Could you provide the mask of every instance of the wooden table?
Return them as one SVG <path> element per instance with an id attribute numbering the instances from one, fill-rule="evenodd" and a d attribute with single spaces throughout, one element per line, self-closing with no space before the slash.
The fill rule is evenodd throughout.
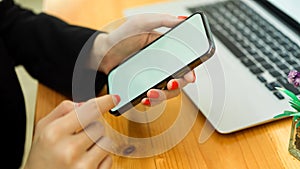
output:
<path id="1" fill-rule="evenodd" d="M 147 158 L 129 158 L 113 155 L 113 168 L 147 168 L 151 169 L 158 168 L 170 168 L 195 169 L 199 168 L 208 169 L 241 169 L 248 168 L 255 169 L 259 168 L 266 169 L 273 169 L 278 168 L 293 169 L 300 168 L 300 162 L 288 153 L 288 146 L 291 122 L 291 119 L 285 119 L 244 130 L 235 133 L 224 135 L 214 132 L 208 140 L 201 144 L 198 141 L 199 134 L 205 122 L 204 116 L 199 112 L 196 121 L 188 135 L 178 144 L 170 150 L 161 154 Z M 44 11 L 57 16 L 65 20 L 70 23 L 97 29 L 114 20 L 122 17 L 122 11 L 127 8 L 162 1 L 164 0 L 50 0 L 45 2 L 44 7 Z M 39 83 L 38 90 L 37 103 L 35 121 L 36 122 L 48 113 L 63 100 L 67 98 Z M 110 122 L 110 124 L 120 131 L 127 133 L 131 130 L 131 136 L 146 137 L 154 133 L 150 133 L 149 129 L 146 130 L 146 125 L 134 123 L 121 118 L 116 119 L 108 114 L 104 117 Z M 190 103 L 183 94 L 167 102 L 166 112 L 174 115 L 166 117 L 171 121 L 176 117 L 177 103 L 182 100 L 188 105 L 190 110 L 195 110 L 195 107 Z M 154 132 L 161 127 L 164 130 L 163 126 L 169 124 L 164 124 L 160 121 L 151 125 Z M 124 123 L 122 127 L 118 127 L 117 123 Z"/>

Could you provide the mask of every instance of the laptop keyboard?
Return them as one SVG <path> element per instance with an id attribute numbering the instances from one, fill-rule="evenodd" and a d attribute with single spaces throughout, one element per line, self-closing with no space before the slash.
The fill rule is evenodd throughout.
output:
<path id="1" fill-rule="evenodd" d="M 290 70 L 296 70 L 300 71 L 300 47 L 258 14 L 244 3 L 241 1 L 226 1 L 224 2 L 220 2 L 209 5 L 204 5 L 188 8 L 189 11 L 193 13 L 199 11 L 204 11 L 208 18 L 212 32 L 241 62 L 245 66 L 256 76 L 259 81 L 265 85 L 266 89 L 274 93 L 274 96 L 281 100 L 285 98 L 274 87 L 283 87 L 293 92 L 297 95 L 300 94 L 300 91 L 287 81 L 287 76 Z M 266 79 L 266 76 L 271 76 L 273 80 L 269 83 Z"/>

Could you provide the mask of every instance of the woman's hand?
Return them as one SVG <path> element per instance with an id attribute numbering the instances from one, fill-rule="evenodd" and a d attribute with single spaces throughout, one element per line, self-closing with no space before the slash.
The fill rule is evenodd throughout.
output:
<path id="1" fill-rule="evenodd" d="M 160 36 L 161 34 L 155 31 L 155 29 L 163 27 L 171 28 L 175 26 L 185 19 L 178 17 L 166 14 L 152 13 L 147 14 L 140 14 L 128 17 L 127 20 L 116 29 L 107 34 L 102 33 L 97 36 L 94 43 L 94 55 L 100 57 L 100 63 L 99 70 L 107 74 L 108 74 L 111 69 L 119 64 L 126 58 L 135 52 L 139 50 Z M 115 23 L 119 25 L 119 22 Z"/>
<path id="2" fill-rule="evenodd" d="M 151 42 L 161 36 L 161 34 L 153 30 L 163 27 L 171 28 L 183 21 L 186 17 L 180 16 L 178 17 L 166 14 L 152 14 L 141 14 L 130 17 L 120 26 L 108 34 L 99 34 L 96 39 L 94 45 L 94 53 L 99 53 L 95 56 L 102 56 L 100 65 L 98 69 L 108 75 L 109 71 L 119 64 L 125 59 Z M 168 82 L 167 87 L 168 90 L 163 90 L 153 89 L 149 90 L 147 94 L 147 98 L 145 98 L 140 102 L 147 106 L 156 105 L 164 100 L 169 99 L 175 97 L 179 94 L 181 89 L 189 83 L 193 83 L 196 79 L 194 71 L 191 71 L 184 76 L 178 79 L 173 79 Z M 96 50 L 97 46 L 101 46 L 101 50 Z"/>
<path id="3" fill-rule="evenodd" d="M 150 89 L 147 93 L 147 98 L 143 98 L 141 102 L 144 105 L 149 106 L 153 106 L 158 104 L 165 100 L 173 98 L 179 95 L 182 88 L 188 84 L 188 83 L 192 83 L 195 82 L 196 78 L 194 71 L 190 71 L 181 78 L 177 79 L 173 79 L 168 82 L 167 85 L 167 89 L 169 90 Z"/>
<path id="4" fill-rule="evenodd" d="M 115 106 L 120 100 L 119 96 L 111 95 L 106 95 L 99 98 L 92 99 L 84 103 L 75 104 L 74 102 L 68 101 L 64 101 L 47 116 L 38 122 L 35 128 L 35 133 L 28 159 L 25 165 L 25 169 L 41 169 L 76 168 L 102 169 L 111 168 L 112 160 L 107 151 L 106 152 L 96 144 L 104 140 L 104 129 L 100 122 L 96 120 L 99 118 L 99 113 L 104 113 Z"/>

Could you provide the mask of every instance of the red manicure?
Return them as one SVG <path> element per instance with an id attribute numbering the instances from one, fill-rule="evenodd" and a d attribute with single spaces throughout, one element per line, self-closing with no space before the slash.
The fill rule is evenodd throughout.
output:
<path id="1" fill-rule="evenodd" d="M 142 103 L 145 105 L 150 106 L 151 104 L 149 99 L 148 98 L 144 98 L 146 99 L 143 99 Z"/>
<path id="2" fill-rule="evenodd" d="M 79 104 L 78 102 L 76 106 L 78 107 L 82 106 L 85 102 L 79 102 Z"/>
<path id="3" fill-rule="evenodd" d="M 178 19 L 183 19 L 183 20 L 189 17 L 185 16 L 177 16 Z"/>
<path id="4" fill-rule="evenodd" d="M 114 98 L 113 100 L 115 103 L 116 106 L 120 101 L 121 99 L 119 95 L 113 95 L 113 99 Z"/>
<path id="5" fill-rule="evenodd" d="M 173 90 L 178 89 L 179 85 L 178 85 L 177 81 L 174 80 L 171 85 L 171 90 Z"/>

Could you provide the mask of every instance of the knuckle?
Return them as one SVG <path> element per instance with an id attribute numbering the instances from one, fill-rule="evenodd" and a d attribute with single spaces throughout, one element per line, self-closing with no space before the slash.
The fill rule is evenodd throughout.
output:
<path id="1" fill-rule="evenodd" d="M 74 169 L 84 169 L 97 168 L 94 166 L 98 166 L 95 164 L 93 164 L 92 160 L 90 163 L 89 160 L 80 160 L 76 162 L 74 166 Z"/>
<path id="2" fill-rule="evenodd" d="M 73 109 L 74 107 L 74 103 L 71 101 L 69 100 L 65 100 L 61 102 L 60 106 L 61 106 L 65 109 Z"/>
<path id="3" fill-rule="evenodd" d="M 74 163 L 79 157 L 78 146 L 77 144 L 69 143 L 69 144 L 64 146 L 64 150 L 61 153 L 61 158 L 64 162 L 66 166 L 68 166 L 74 164 Z"/>
<path id="4" fill-rule="evenodd" d="M 128 25 L 132 26 L 136 27 L 134 26 L 139 26 L 139 24 L 138 24 L 141 19 L 141 16 L 139 15 L 137 15 L 132 17 L 127 21 Z"/>
<path id="5" fill-rule="evenodd" d="M 100 121 L 96 121 L 92 123 L 94 124 L 92 125 L 94 125 L 96 129 L 101 129 L 99 131 L 103 132 L 102 131 L 104 132 L 104 128 L 101 122 Z"/>
<path id="6" fill-rule="evenodd" d="M 60 138 L 61 132 L 59 127 L 52 125 L 48 125 L 50 126 L 47 126 L 41 134 L 39 139 L 51 146 L 56 144 L 57 142 Z"/>
<path id="7" fill-rule="evenodd" d="M 111 155 L 107 155 L 106 160 L 108 160 L 111 164 L 113 160 Z"/>

